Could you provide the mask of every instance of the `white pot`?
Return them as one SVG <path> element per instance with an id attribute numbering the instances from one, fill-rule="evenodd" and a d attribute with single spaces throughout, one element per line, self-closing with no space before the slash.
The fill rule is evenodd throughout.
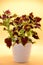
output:
<path id="1" fill-rule="evenodd" d="M 27 43 L 24 47 L 20 42 L 19 44 L 15 44 L 13 48 L 13 55 L 14 61 L 19 62 L 28 62 L 29 57 L 30 55 L 31 47 L 32 43 Z"/>

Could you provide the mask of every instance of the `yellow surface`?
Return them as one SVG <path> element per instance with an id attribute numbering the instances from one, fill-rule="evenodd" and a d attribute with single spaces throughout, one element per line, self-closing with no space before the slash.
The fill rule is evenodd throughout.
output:
<path id="1" fill-rule="evenodd" d="M 25 63 L 18 63 L 13 60 L 12 56 L 5 56 L 0 58 L 1 60 L 0 61 L 0 65 L 43 65 L 43 60 L 43 59 L 39 57 L 37 58 L 34 56 L 33 56 L 29 59 L 31 59 L 29 62 Z M 41 59 L 42 61 L 40 61 Z"/>
<path id="2" fill-rule="evenodd" d="M 38 30 L 37 30 L 40 38 L 39 42 L 41 43 L 39 44 L 43 43 L 43 0 L 0 0 L 0 14 L 4 13 L 2 12 L 9 9 L 12 13 L 12 14 L 15 13 L 19 15 L 26 14 L 30 14 L 28 13 L 33 12 L 35 16 L 38 16 L 42 18 L 41 23 L 41 27 L 42 31 Z M 0 43 L 3 43 L 4 38 L 9 35 L 6 34 L 8 33 L 5 33 L 3 30 L 2 32 L 2 27 L 0 27 Z"/>
<path id="3" fill-rule="evenodd" d="M 4 11 L 8 9 L 11 10 L 12 14 L 15 12 L 16 13 L 19 15 L 26 14 L 30 14 L 28 13 L 33 12 L 35 16 L 40 16 L 42 19 L 41 24 L 42 26 L 41 27 L 42 31 L 38 30 L 38 35 L 39 33 L 40 40 L 37 41 L 38 44 L 36 44 L 32 45 L 32 48 L 29 62 L 27 63 L 17 63 L 13 61 L 12 52 L 12 47 L 9 51 L 9 48 L 6 47 L 4 42 L 4 38 L 8 36 L 7 33 L 8 32 L 2 31 L 3 29 L 4 28 L 0 27 L 0 65 L 43 65 L 43 0 L 0 0 L 0 14 Z"/>
<path id="4" fill-rule="evenodd" d="M 13 60 L 12 49 L 13 48 L 10 49 L 5 46 L 6 45 L 0 44 L 0 65 L 43 65 L 43 46 L 38 45 L 40 44 L 34 45 L 32 45 L 31 54 L 29 60 L 29 62 L 25 63 L 17 63 Z M 1 48 L 1 46 L 2 46 L 2 47 Z"/>

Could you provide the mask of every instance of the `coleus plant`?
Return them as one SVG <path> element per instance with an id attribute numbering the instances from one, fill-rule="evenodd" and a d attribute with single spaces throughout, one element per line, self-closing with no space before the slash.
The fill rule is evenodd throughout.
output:
<path id="1" fill-rule="evenodd" d="M 30 13 L 29 15 L 22 15 L 22 16 L 18 16 L 15 14 L 14 15 L 11 15 L 11 12 L 8 10 L 4 12 L 3 13 L 2 15 L 0 15 L 0 18 L 2 20 L 2 22 L 0 22 L 0 24 L 1 26 L 4 26 L 4 30 L 7 31 L 9 33 L 9 37 L 5 38 L 5 40 L 4 40 L 6 44 L 10 48 L 13 45 L 17 43 L 18 44 L 21 43 L 24 45 L 27 43 L 31 42 L 32 44 L 35 43 L 32 41 L 31 37 L 35 39 L 39 39 L 38 34 L 36 31 L 34 31 L 34 29 L 37 29 L 37 28 L 40 29 L 41 26 L 40 21 L 42 19 L 40 17 L 34 17 L 33 13 Z M 11 26 L 11 25 L 13 25 Z M 13 27 L 12 27 L 13 26 Z M 10 27 L 11 27 L 11 28 Z M 12 43 L 13 42 L 13 43 Z"/>

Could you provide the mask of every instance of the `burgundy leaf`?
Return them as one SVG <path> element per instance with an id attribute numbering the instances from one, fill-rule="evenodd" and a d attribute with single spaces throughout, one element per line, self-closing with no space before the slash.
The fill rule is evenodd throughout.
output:
<path id="1" fill-rule="evenodd" d="M 7 17 L 4 13 L 2 16 L 2 19 L 6 19 Z"/>
<path id="2" fill-rule="evenodd" d="M 18 33 L 17 32 L 13 32 L 13 36 L 16 35 L 18 36 Z"/>
<path id="3" fill-rule="evenodd" d="M 13 16 L 10 16 L 10 18 L 13 18 Z"/>
<path id="4" fill-rule="evenodd" d="M 19 22 L 15 19 L 14 18 L 14 24 L 15 22 L 18 26 Z"/>
<path id="5" fill-rule="evenodd" d="M 36 23 L 35 28 L 40 28 L 41 26 L 41 24 L 37 24 Z"/>
<path id="6" fill-rule="evenodd" d="M 19 44 L 19 40 L 16 40 L 16 43 Z"/>
<path id="7" fill-rule="evenodd" d="M 41 18 L 39 17 L 35 17 L 34 20 L 36 22 L 40 22 Z"/>
<path id="8" fill-rule="evenodd" d="M 35 39 L 39 39 L 38 35 L 33 34 L 32 38 L 33 36 Z"/>
<path id="9" fill-rule="evenodd" d="M 17 17 L 16 20 L 19 21 L 20 19 L 20 17 Z"/>
<path id="10" fill-rule="evenodd" d="M 0 15 L 0 20 L 2 18 Z"/>
<path id="11" fill-rule="evenodd" d="M 25 31 L 29 31 L 30 30 L 29 25 L 25 25 L 24 27 Z"/>
<path id="12" fill-rule="evenodd" d="M 10 48 L 12 44 L 12 42 L 11 38 L 6 38 L 5 41 L 6 45 Z"/>
<path id="13" fill-rule="evenodd" d="M 4 29 L 2 30 L 7 30 L 4 26 Z"/>
<path id="14" fill-rule="evenodd" d="M 32 11 L 29 15 L 29 17 L 32 21 L 34 16 L 33 14 Z"/>
<path id="15" fill-rule="evenodd" d="M 21 19 L 22 17 L 22 20 L 27 21 L 30 19 L 25 15 L 22 15 Z"/>
<path id="16" fill-rule="evenodd" d="M 23 26 L 18 26 L 18 31 L 22 29 Z"/>
<path id="17" fill-rule="evenodd" d="M 12 31 L 14 32 L 16 30 L 15 26 Z"/>
<path id="18" fill-rule="evenodd" d="M 29 15 L 29 16 L 33 18 L 34 16 L 32 11 Z"/>
<path id="19" fill-rule="evenodd" d="M 27 15 L 22 15 L 22 18 L 25 18 L 26 16 Z"/>
<path id="20" fill-rule="evenodd" d="M 21 41 L 24 46 L 26 44 L 28 40 L 28 37 L 23 38 L 22 36 Z"/>
<path id="21" fill-rule="evenodd" d="M 8 24 L 14 25 L 13 22 L 11 22 Z"/>
<path id="22" fill-rule="evenodd" d="M 7 14 L 11 14 L 12 13 L 8 10 L 7 10 L 3 13 Z"/>
<path id="23" fill-rule="evenodd" d="M 31 26 L 30 24 L 30 28 L 33 28 L 32 24 Z"/>

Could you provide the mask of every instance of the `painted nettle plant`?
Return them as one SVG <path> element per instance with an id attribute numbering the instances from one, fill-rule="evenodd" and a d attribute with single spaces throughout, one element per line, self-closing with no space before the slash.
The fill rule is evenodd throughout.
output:
<path id="1" fill-rule="evenodd" d="M 36 31 L 33 30 L 38 28 L 39 30 L 41 27 L 40 20 L 42 19 L 39 17 L 34 17 L 33 13 L 31 13 L 28 15 L 17 16 L 16 14 L 12 15 L 11 16 L 11 12 L 8 10 L 5 11 L 5 13 L 4 11 L 2 15 L 0 15 L 0 20 L 1 18 L 2 22 L 0 22 L 0 26 L 4 26 L 4 29 L 2 29 L 6 31 L 10 34 L 9 35 L 6 39 L 5 37 L 5 40 L 4 40 L 6 44 L 9 48 L 13 45 L 17 43 L 17 44 L 21 43 L 21 44 L 25 45 L 30 42 L 33 44 L 34 43 L 31 38 L 31 37 L 35 39 L 39 39 L 38 34 Z"/>

